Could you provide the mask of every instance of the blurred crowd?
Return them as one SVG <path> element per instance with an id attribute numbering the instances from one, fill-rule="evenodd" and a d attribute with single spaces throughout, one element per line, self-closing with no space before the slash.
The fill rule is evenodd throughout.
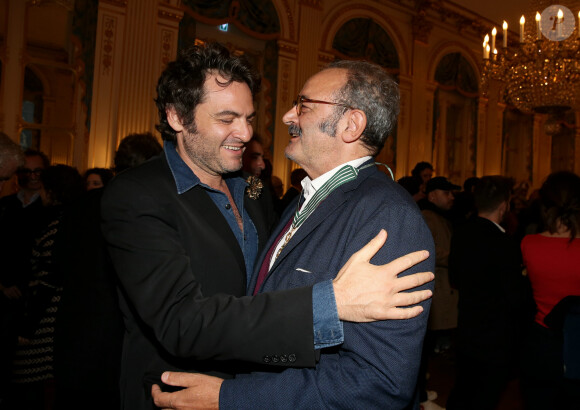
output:
<path id="1" fill-rule="evenodd" d="M 580 194 L 580 176 L 564 170 L 550 174 L 539 190 L 529 192 L 530 185 L 527 181 L 516 183 L 513 179 L 501 176 L 470 177 L 460 187 L 443 176 L 434 176 L 433 165 L 420 161 L 410 175 L 397 181 L 415 198 L 433 235 L 436 251 L 435 289 L 424 347 L 422 368 L 418 383 L 423 410 L 439 410 L 443 408 L 435 402 L 437 392 L 426 390 L 427 366 L 430 355 L 442 354 L 451 358 L 456 364 L 456 381 L 447 401 L 446 409 L 495 409 L 509 381 L 519 379 L 525 409 L 565 409 L 578 408 L 580 401 L 580 356 L 577 348 L 580 344 Z"/>

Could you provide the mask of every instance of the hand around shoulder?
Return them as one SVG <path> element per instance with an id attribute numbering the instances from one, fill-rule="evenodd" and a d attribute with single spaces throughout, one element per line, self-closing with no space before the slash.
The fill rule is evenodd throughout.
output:
<path id="1" fill-rule="evenodd" d="M 164 372 L 161 378 L 164 383 L 171 386 L 182 387 L 185 389 L 174 392 L 163 392 L 158 385 L 153 385 L 151 393 L 156 406 L 163 409 L 179 409 L 183 410 L 204 409 L 219 409 L 219 398 L 220 390 L 223 379 L 207 375 L 192 373 L 170 372 Z"/>

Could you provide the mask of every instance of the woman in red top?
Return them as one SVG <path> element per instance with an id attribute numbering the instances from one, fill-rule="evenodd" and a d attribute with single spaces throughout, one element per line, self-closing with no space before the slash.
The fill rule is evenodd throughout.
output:
<path id="1" fill-rule="evenodd" d="M 530 329 L 524 353 L 523 374 L 522 382 L 526 409 L 566 409 L 579 404 L 577 388 L 570 386 L 563 376 L 562 345 L 562 337 L 560 333 L 548 328 L 544 322 L 544 318 L 560 300 L 569 295 L 580 295 L 580 177 L 570 172 L 561 171 L 549 175 L 541 188 L 540 193 L 544 231 L 538 234 L 525 236 L 521 244 L 522 254 L 531 284 L 534 298 L 537 308 L 534 322 Z"/>

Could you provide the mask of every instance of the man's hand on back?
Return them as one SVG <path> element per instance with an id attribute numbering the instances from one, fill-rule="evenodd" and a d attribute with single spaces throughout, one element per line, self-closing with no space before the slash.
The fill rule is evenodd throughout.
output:
<path id="1" fill-rule="evenodd" d="M 429 290 L 420 290 L 412 292 L 403 292 L 429 282 L 434 279 L 434 274 L 430 272 L 422 272 L 401 277 L 397 276 L 407 269 L 428 258 L 429 253 L 423 250 L 411 253 L 383 265 L 371 265 L 370 260 L 383 245 L 388 237 L 386 231 L 381 230 L 378 235 L 360 250 L 352 255 L 340 271 L 333 283 L 339 318 L 344 321 L 361 322 L 369 322 L 390 319 L 408 319 L 419 315 L 424 309 L 420 306 L 404 307 L 416 304 L 429 298 L 433 293 Z"/>

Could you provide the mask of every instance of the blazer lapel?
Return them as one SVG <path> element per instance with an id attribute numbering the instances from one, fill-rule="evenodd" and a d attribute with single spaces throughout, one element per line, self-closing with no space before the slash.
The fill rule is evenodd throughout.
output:
<path id="1" fill-rule="evenodd" d="M 305 239 L 330 215 L 340 211 L 340 209 L 344 203 L 352 198 L 350 192 L 356 189 L 364 179 L 366 179 L 373 172 L 380 172 L 374 167 L 370 167 L 362 170 L 356 179 L 338 187 L 323 201 L 319 204 L 315 211 L 309 216 L 303 224 L 293 236 L 282 251 L 272 267 L 271 272 L 275 270 L 276 268 L 285 258 L 295 248 Z"/>
<path id="2" fill-rule="evenodd" d="M 296 198 L 289 204 L 279 220 L 278 224 L 269 236 L 263 249 L 260 250 L 259 256 L 256 262 L 252 276 L 249 284 L 248 285 L 248 294 L 252 294 L 256 285 L 257 280 L 259 272 L 264 260 L 267 255 L 270 248 L 275 245 L 274 241 L 277 238 L 281 231 L 287 224 L 289 219 L 294 215 L 294 211 L 296 207 L 299 198 Z"/>
<path id="3" fill-rule="evenodd" d="M 183 194 L 184 198 L 188 203 L 188 205 L 194 214 L 199 215 L 200 219 L 204 221 L 203 223 L 211 223 L 212 227 L 216 234 L 224 243 L 223 248 L 224 252 L 231 252 L 236 260 L 244 277 L 244 283 L 246 280 L 246 271 L 244 257 L 240 247 L 230 227 L 218 208 L 203 188 L 198 185 Z"/>
<path id="4" fill-rule="evenodd" d="M 267 223 L 264 217 L 264 212 L 261 204 L 259 199 L 251 199 L 246 195 L 244 195 L 244 206 L 255 226 L 258 236 L 258 252 L 263 249 L 269 237 L 269 235 Z"/>

